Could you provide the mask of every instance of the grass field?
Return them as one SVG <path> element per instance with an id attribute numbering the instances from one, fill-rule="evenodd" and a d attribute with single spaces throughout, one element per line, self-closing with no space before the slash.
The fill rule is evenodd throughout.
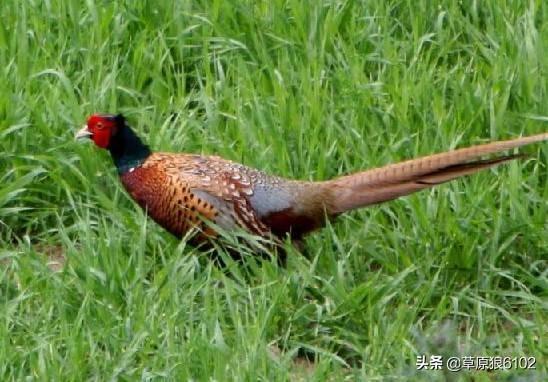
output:
<path id="1" fill-rule="evenodd" d="M 91 112 L 124 112 L 135 129 L 157 150 L 213 153 L 290 178 L 321 179 L 450 148 L 548 131 L 548 5 L 543 1 L 282 1 L 24 1 L 4 0 L 0 5 L 0 380 L 248 380 L 416 380 L 453 381 L 546 380 L 548 347 L 548 144 L 526 147 L 527 159 L 376 207 L 349 214 L 307 240 L 306 256 L 293 252 L 285 268 L 273 261 L 248 259 L 219 269 L 205 256 L 159 229 L 124 193 L 107 153 L 73 141 L 74 132 Z M 419 355 L 536 357 L 536 370 L 476 371 L 417 371 L 416 360 Z"/>

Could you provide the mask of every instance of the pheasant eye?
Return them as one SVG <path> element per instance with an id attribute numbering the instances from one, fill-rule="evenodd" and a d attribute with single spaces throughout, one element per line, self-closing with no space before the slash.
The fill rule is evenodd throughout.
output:
<path id="1" fill-rule="evenodd" d="M 97 122 L 95 127 L 100 130 L 104 128 L 104 124 L 101 122 Z"/>

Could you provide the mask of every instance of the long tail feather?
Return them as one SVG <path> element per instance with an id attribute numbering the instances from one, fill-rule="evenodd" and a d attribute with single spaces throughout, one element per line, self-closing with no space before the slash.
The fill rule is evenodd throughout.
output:
<path id="1" fill-rule="evenodd" d="M 520 157 L 520 155 L 508 155 L 485 160 L 478 159 L 484 156 L 497 153 L 541 141 L 548 140 L 548 133 L 479 145 L 424 157 L 365 171 L 342 177 L 326 182 L 326 186 L 332 190 L 332 199 L 328 207 L 329 213 L 336 214 L 349 210 L 386 201 L 446 182 Z"/>

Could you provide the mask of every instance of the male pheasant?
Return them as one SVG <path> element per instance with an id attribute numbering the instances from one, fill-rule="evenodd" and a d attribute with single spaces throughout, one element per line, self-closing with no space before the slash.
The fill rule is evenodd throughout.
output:
<path id="1" fill-rule="evenodd" d="M 215 156 L 205 156 L 193 154 L 154 153 L 142 142 L 128 125 L 123 115 L 95 114 L 87 119 L 87 124 L 76 134 L 77 138 L 90 137 L 96 145 L 109 151 L 117 168 L 123 185 L 135 201 L 160 225 L 177 237 L 181 237 L 194 228 L 197 233 L 193 238 L 193 244 L 200 244 L 217 237 L 216 227 L 229 231 L 240 228 L 253 234 L 278 241 L 289 235 L 293 241 L 298 241 L 306 234 L 323 226 L 328 219 L 350 210 L 390 200 L 470 174 L 516 158 L 518 155 L 499 156 L 491 159 L 479 159 L 480 157 L 548 139 L 548 133 L 495 142 L 428 156 L 340 177 L 329 181 L 313 182 L 290 180 L 266 174 L 258 170 Z"/>

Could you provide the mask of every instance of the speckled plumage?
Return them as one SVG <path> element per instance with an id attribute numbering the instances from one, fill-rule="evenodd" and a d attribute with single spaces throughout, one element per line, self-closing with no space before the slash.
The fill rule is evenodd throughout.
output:
<path id="1" fill-rule="evenodd" d="M 239 228 L 256 235 L 279 241 L 289 235 L 296 241 L 309 232 L 323 226 L 327 218 L 333 218 L 346 211 L 386 201 L 446 182 L 513 159 L 516 155 L 501 156 L 485 160 L 480 157 L 548 139 L 548 133 L 485 144 L 424 157 L 353 174 L 322 182 L 311 182 L 283 179 L 216 156 L 204 156 L 192 154 L 153 153 L 141 141 L 127 124 L 121 115 L 95 115 L 90 117 L 86 126 L 78 133 L 76 137 L 90 137 L 96 145 L 110 151 L 124 186 L 135 201 L 159 224 L 177 237 L 182 237 L 192 230 L 196 232 L 192 239 L 195 244 L 207 242 L 217 236 L 217 227 L 230 232 Z"/>
<path id="2" fill-rule="evenodd" d="M 298 240 L 305 232 L 301 229 L 292 230 L 291 212 L 298 201 L 299 196 L 312 185 L 308 182 L 294 182 L 285 180 L 216 156 L 204 156 L 187 154 L 153 153 L 141 164 L 121 174 L 121 182 L 132 197 L 159 224 L 178 237 L 182 237 L 191 229 L 197 229 L 197 234 L 193 240 L 197 243 L 215 236 L 215 231 L 205 221 L 209 221 L 226 230 L 233 230 L 239 227 L 254 234 L 270 238 L 272 233 L 281 238 L 286 232 Z M 279 227 L 273 232 L 267 223 L 277 216 L 284 219 L 284 227 Z M 321 219 L 322 212 L 319 207 L 309 219 Z"/>

